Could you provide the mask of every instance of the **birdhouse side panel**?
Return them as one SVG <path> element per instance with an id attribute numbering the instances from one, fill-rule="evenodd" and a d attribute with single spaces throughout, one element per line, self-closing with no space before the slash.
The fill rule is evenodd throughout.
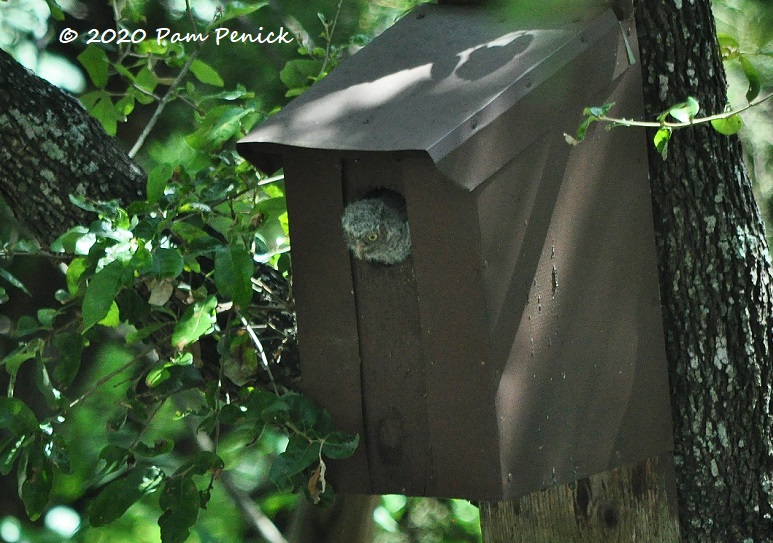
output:
<path id="1" fill-rule="evenodd" d="M 634 130 L 611 132 L 593 129 L 584 143 L 572 149 L 561 136 L 572 126 L 571 118 L 556 127 L 547 142 L 548 161 L 541 160 L 543 148 L 534 148 L 524 157 L 518 157 L 480 188 L 481 224 L 485 261 L 509 263 L 487 278 L 487 298 L 492 319 L 492 356 L 495 365 L 504 365 L 497 393 L 503 467 L 502 480 L 506 497 L 515 497 L 668 451 L 672 447 L 665 353 L 660 314 L 644 133 Z M 615 101 L 622 104 L 621 115 L 635 116 L 641 107 L 639 76 L 633 71 L 588 100 L 592 103 Z M 489 202 L 505 199 L 524 207 L 513 212 L 524 221 L 505 220 L 493 227 L 492 218 L 484 213 Z"/>
<path id="2" fill-rule="evenodd" d="M 341 163 L 338 159 L 308 151 L 285 156 L 285 184 L 292 249 L 293 283 L 296 305 L 302 385 L 303 392 L 329 411 L 337 427 L 342 431 L 364 435 L 365 428 L 362 413 L 362 392 L 356 308 L 348 253 L 343 242 L 340 223 L 343 206 Z M 361 445 L 350 459 L 329 462 L 329 478 L 338 491 L 350 493 L 372 493 L 367 456 Z"/>

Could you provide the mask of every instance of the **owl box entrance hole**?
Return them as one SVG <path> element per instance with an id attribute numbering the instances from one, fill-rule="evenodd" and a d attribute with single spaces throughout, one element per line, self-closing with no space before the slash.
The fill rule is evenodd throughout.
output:
<path id="1" fill-rule="evenodd" d="M 341 222 L 346 242 L 354 257 L 360 260 L 388 265 L 400 264 L 410 256 L 411 248 L 410 231 L 404 197 L 398 193 L 387 189 L 374 189 L 362 199 L 351 202 L 345 207 Z"/>

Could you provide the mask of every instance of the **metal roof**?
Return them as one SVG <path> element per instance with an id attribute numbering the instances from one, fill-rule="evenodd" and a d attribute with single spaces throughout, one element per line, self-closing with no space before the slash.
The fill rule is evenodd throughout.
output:
<path id="1" fill-rule="evenodd" d="M 592 21 L 563 24 L 557 28 L 536 28 L 508 19 L 506 13 L 483 8 L 444 6 L 425 4 L 411 12 L 274 116 L 270 117 L 239 143 L 239 152 L 264 170 L 274 170 L 282 164 L 279 158 L 297 148 L 335 151 L 343 154 L 369 152 L 424 152 L 443 170 L 443 159 L 585 51 L 612 30 L 619 33 L 618 22 L 610 10 Z M 471 188 L 478 183 L 469 179 L 456 179 L 458 184 Z M 610 46 L 610 57 L 614 66 L 615 46 Z M 454 171 L 446 171 L 449 178 L 455 178 Z M 536 133 L 545 128 L 536 126 Z"/>

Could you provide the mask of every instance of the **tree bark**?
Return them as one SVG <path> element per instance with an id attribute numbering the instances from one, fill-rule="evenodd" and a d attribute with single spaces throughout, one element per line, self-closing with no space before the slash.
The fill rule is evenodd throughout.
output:
<path id="1" fill-rule="evenodd" d="M 673 133 L 666 160 L 651 145 L 649 160 L 663 314 L 670 379 L 675 445 L 675 480 L 681 538 L 683 542 L 734 541 L 773 541 L 773 452 L 771 400 L 773 333 L 773 291 L 771 287 L 770 258 L 763 225 L 744 164 L 738 138 L 721 136 L 709 126 L 703 125 Z M 726 101 L 726 83 L 709 0 L 638 3 L 635 10 L 644 79 L 645 111 L 650 118 L 693 95 L 706 115 L 722 111 Z M 485 542 L 526 541 L 553 542 L 620 541 L 618 532 L 602 532 L 606 519 L 623 519 L 641 512 L 633 476 L 641 467 L 623 469 L 622 485 L 610 485 L 614 472 L 522 498 L 509 504 L 482 504 L 481 513 Z M 611 503 L 608 513 L 596 512 L 596 524 L 583 524 L 583 491 L 601 503 Z M 650 520 L 662 535 L 644 541 L 671 541 L 674 536 L 666 514 Z M 637 541 L 644 535 L 631 527 L 627 535 Z M 673 492 L 667 484 L 658 488 L 673 501 Z M 577 525 L 577 531 L 561 533 L 562 527 Z"/>
<path id="2" fill-rule="evenodd" d="M 679 512 L 683 541 L 773 541 L 773 453 L 771 399 L 773 336 L 773 309 L 769 252 L 761 218 L 743 162 L 740 141 L 735 137 L 724 137 L 705 125 L 674 133 L 665 161 L 652 149 L 649 156 L 662 305 L 671 383 Z M 698 99 L 705 115 L 723 111 L 726 100 L 726 82 L 709 1 L 640 2 L 636 11 L 643 70 L 646 113 L 651 116 L 692 95 Z"/>
<path id="3" fill-rule="evenodd" d="M 12 59 L 8 54 L 0 50 L 0 192 L 19 220 L 43 243 L 49 243 L 68 228 L 77 224 L 90 224 L 96 217 L 70 204 L 69 193 L 99 200 L 130 201 L 144 196 L 146 175 L 118 145 L 115 139 L 107 135 L 99 123 L 86 112 L 77 100 L 50 84 L 46 84 Z"/>

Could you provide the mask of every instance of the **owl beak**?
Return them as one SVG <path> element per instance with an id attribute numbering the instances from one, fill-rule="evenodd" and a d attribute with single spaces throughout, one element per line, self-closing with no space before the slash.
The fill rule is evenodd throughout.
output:
<path id="1" fill-rule="evenodd" d="M 362 259 L 364 254 L 364 244 L 360 243 L 356 243 L 353 249 L 353 251 L 355 255 L 358 259 Z"/>

